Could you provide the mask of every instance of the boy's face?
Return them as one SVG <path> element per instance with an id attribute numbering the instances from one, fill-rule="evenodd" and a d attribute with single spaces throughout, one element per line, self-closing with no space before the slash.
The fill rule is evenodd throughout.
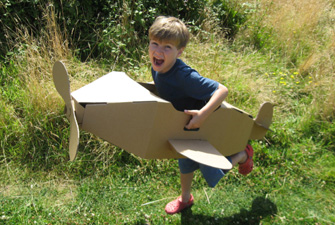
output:
<path id="1" fill-rule="evenodd" d="M 149 55 L 152 66 L 154 71 L 156 71 L 160 73 L 165 73 L 169 71 L 173 66 L 175 64 L 176 60 L 182 53 L 184 49 L 185 48 L 177 49 L 177 48 L 173 43 L 166 41 L 164 41 L 150 40 L 149 49 Z"/>

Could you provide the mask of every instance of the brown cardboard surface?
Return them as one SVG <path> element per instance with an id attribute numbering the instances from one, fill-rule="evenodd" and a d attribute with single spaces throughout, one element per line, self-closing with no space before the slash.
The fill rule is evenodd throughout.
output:
<path id="1" fill-rule="evenodd" d="M 270 103 L 263 105 L 257 117 L 257 122 L 247 113 L 225 102 L 222 103 L 221 107 L 210 115 L 198 131 L 185 131 L 184 127 L 191 118 L 184 113 L 175 110 L 171 103 L 160 98 L 152 93 L 155 89 L 152 84 L 139 84 L 121 72 L 112 72 L 70 94 L 74 102 L 74 107 L 80 128 L 94 134 L 107 141 L 143 158 L 149 159 L 178 158 L 184 157 L 179 151 L 188 157 L 198 159 L 205 164 L 219 165 L 227 167 L 226 160 L 223 156 L 227 156 L 242 151 L 250 138 L 262 138 L 270 125 L 272 117 L 272 107 Z M 56 69 L 64 64 L 55 63 L 54 77 L 56 86 L 69 81 L 63 78 L 57 80 L 58 73 L 64 73 L 59 77 L 67 76 L 66 69 Z M 171 140 L 183 140 L 183 144 L 170 144 Z M 213 159 L 217 156 L 218 151 L 221 155 L 220 163 Z M 200 140 L 202 144 L 201 152 L 197 147 Z M 76 134 L 70 134 L 76 141 Z M 66 90 L 71 90 L 65 83 Z M 186 146 L 188 151 L 181 151 Z M 70 119 L 71 125 L 76 122 Z M 72 153 L 71 160 L 76 156 Z M 67 100 L 69 95 L 64 95 Z"/>
<path id="2" fill-rule="evenodd" d="M 178 152 L 186 157 L 191 159 L 197 162 L 199 162 L 205 165 L 211 166 L 216 168 L 225 169 L 231 169 L 232 165 L 228 159 L 221 155 L 209 142 L 201 140 L 169 140 L 169 142 L 174 149 Z M 205 149 L 206 151 L 203 150 Z"/>
<path id="3" fill-rule="evenodd" d="M 254 125 L 254 120 L 247 114 L 225 103 L 206 120 L 199 131 L 184 131 L 184 127 L 190 118 L 182 112 L 175 110 L 172 104 L 153 95 L 147 90 L 132 80 L 125 73 L 114 73 L 118 75 L 113 78 L 113 74 L 107 75 L 71 94 L 75 100 L 82 103 L 93 102 L 85 105 L 85 111 L 83 116 L 82 129 L 92 133 L 132 153 L 144 158 L 173 158 L 178 157 L 179 153 L 173 152 L 167 142 L 170 139 L 200 139 L 209 141 L 222 154 L 227 156 L 238 152 L 244 150 Z M 117 89 L 113 89 L 105 83 L 112 83 L 119 84 Z M 126 97 L 120 97 L 120 91 L 126 93 Z M 96 99 L 94 100 L 90 94 L 92 91 Z M 99 99 L 103 99 L 101 103 L 97 105 Z M 118 82 L 119 79 L 128 81 Z M 129 80 L 131 85 L 127 85 Z"/>
<path id="4" fill-rule="evenodd" d="M 74 108 L 74 103 L 72 100 L 72 106 L 70 110 L 71 110 L 70 119 L 70 134 L 69 147 L 69 151 L 70 159 L 72 162 L 75 158 L 77 154 L 79 142 L 79 129 L 78 125 L 73 108 Z"/>
<path id="5" fill-rule="evenodd" d="M 273 105 L 271 103 L 267 102 L 266 102 L 262 104 L 257 116 L 255 120 L 255 122 L 253 130 L 251 133 L 250 139 L 259 139 L 263 138 L 268 130 L 270 130 L 269 128 L 272 122 L 273 109 Z"/>
<path id="6" fill-rule="evenodd" d="M 133 80 L 124 73 L 122 72 L 112 72 L 107 74 L 87 85 L 73 92 L 72 91 L 72 96 L 77 102 L 84 103 L 106 103 L 129 102 L 158 101 L 162 102 L 166 102 L 166 101 L 156 96 Z"/>

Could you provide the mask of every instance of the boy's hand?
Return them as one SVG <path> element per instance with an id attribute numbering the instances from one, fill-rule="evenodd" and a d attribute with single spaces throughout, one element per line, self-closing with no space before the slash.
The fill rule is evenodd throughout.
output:
<path id="1" fill-rule="evenodd" d="M 206 119 L 222 102 L 226 97 L 228 94 L 228 89 L 220 83 L 219 86 L 205 106 L 199 110 L 184 110 L 184 112 L 188 115 L 192 116 L 191 120 L 189 122 L 185 127 L 185 128 L 190 129 L 195 129 L 200 128 L 200 127 Z"/>
<path id="2" fill-rule="evenodd" d="M 189 122 L 185 127 L 187 129 L 192 130 L 190 129 L 195 129 L 200 128 L 200 127 L 205 120 L 206 119 L 204 115 L 205 114 L 202 114 L 200 110 L 184 110 L 184 113 L 193 117 L 191 119 Z"/>

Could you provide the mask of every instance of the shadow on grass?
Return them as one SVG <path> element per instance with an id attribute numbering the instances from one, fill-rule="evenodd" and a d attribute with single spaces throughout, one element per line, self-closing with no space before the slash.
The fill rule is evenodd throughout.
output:
<path id="1" fill-rule="evenodd" d="M 263 197 L 258 197 L 253 200 L 251 210 L 249 211 L 245 209 L 241 209 L 240 212 L 229 217 L 217 218 L 209 216 L 197 214 L 193 214 L 191 208 L 184 210 L 181 214 L 181 224 L 185 225 L 188 224 L 218 224 L 222 225 L 239 224 L 248 224 L 252 225 L 255 224 L 259 224 L 262 219 L 268 216 L 274 216 L 277 212 L 277 208 L 275 204 L 270 200 Z"/>

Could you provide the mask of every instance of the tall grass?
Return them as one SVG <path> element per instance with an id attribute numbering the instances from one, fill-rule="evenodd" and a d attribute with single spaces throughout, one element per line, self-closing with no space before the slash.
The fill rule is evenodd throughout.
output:
<path id="1" fill-rule="evenodd" d="M 255 11 L 253 18 L 247 24 L 247 28 L 240 33 L 236 43 L 250 43 L 268 55 L 273 63 L 282 63 L 282 74 L 287 74 L 296 72 L 300 83 L 305 82 L 305 88 L 291 89 L 301 95 L 307 93 L 312 95 L 311 107 L 307 108 L 306 116 L 312 114 L 316 116 L 320 116 L 324 119 L 332 119 L 334 116 L 334 89 L 332 88 L 334 79 L 334 46 L 335 36 L 333 22 L 335 14 L 332 1 L 325 0 L 321 1 L 310 0 L 306 1 L 294 0 L 296 1 L 273 1 L 263 0 L 254 5 Z M 280 71 L 268 71 L 267 74 L 272 75 Z"/>
<path id="2" fill-rule="evenodd" d="M 66 145 L 67 129 L 68 124 L 62 114 L 63 103 L 54 86 L 52 79 L 52 67 L 55 61 L 61 60 L 67 63 L 73 71 L 83 76 L 87 75 L 91 73 L 96 75 L 99 69 L 94 70 L 85 70 L 85 72 L 81 73 L 86 66 L 79 63 L 73 56 L 72 51 L 68 46 L 68 41 L 63 31 L 62 33 L 55 21 L 55 13 L 52 4 L 45 8 L 43 20 L 44 25 L 38 37 L 34 37 L 30 31 L 31 27 L 17 19 L 18 23 L 15 31 L 6 30 L 8 45 L 12 47 L 13 51 L 2 64 L 1 78 L 2 90 L 1 105 L 3 105 L 1 116 L 1 134 L 3 154 L 2 159 L 26 162 L 30 162 L 32 168 L 40 168 L 40 164 L 43 162 L 46 170 L 51 168 L 56 162 L 62 158 L 64 153 L 59 152 L 63 145 Z M 90 79 L 94 79 L 93 75 L 91 78 L 83 79 L 74 79 L 73 85 L 75 89 L 79 81 L 81 86 Z"/>

